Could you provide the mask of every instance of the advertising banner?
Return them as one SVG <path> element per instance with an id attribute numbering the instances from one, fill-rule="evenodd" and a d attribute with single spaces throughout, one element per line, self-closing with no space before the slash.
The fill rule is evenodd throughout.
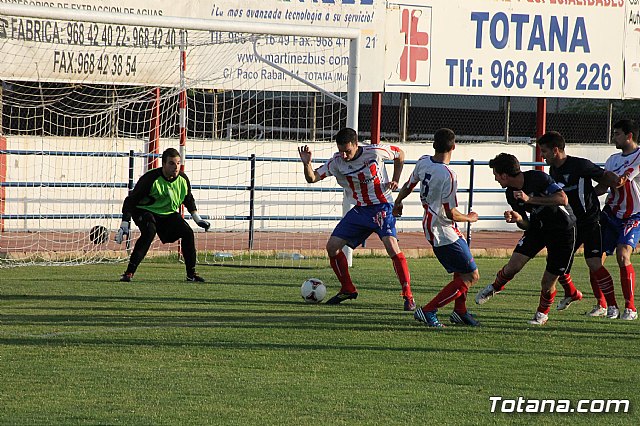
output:
<path id="1" fill-rule="evenodd" d="M 494 95 L 548 97 L 621 98 L 623 86 L 623 57 L 621 48 L 624 44 L 625 0 L 457 0 L 408 0 L 389 4 L 386 21 L 387 47 L 385 70 L 385 91 L 424 93 Z"/>
<path id="2" fill-rule="evenodd" d="M 627 0 L 626 5 L 626 13 L 624 17 L 625 23 L 625 38 L 624 49 L 625 65 L 624 98 L 640 98 L 640 0 Z"/>
<path id="3" fill-rule="evenodd" d="M 171 84 L 176 81 L 180 60 L 176 47 L 180 42 L 180 34 L 170 28 L 137 28 L 89 22 L 62 22 L 44 19 L 0 17 L 0 41 L 3 53 L 17 59 L 0 63 L 0 74 L 9 78 L 58 81 L 76 80 L 156 85 Z M 136 0 L 82 0 L 76 1 L 0 0 L 0 3 L 13 3 L 80 10 L 158 16 L 171 16 L 241 22 L 248 22 L 247 31 L 251 31 L 251 23 L 264 23 L 361 29 L 361 63 L 368 71 L 360 83 L 361 91 L 381 91 L 383 86 L 385 0 L 218 0 L 214 1 Z M 279 38 L 271 38 L 261 44 L 260 54 L 280 61 L 280 65 L 330 90 L 345 88 L 348 53 L 348 42 L 338 39 L 329 41 L 318 38 L 287 36 Z M 226 46 L 226 50 L 201 61 L 188 60 L 187 77 L 208 75 L 208 80 L 199 83 L 218 88 L 217 84 L 231 84 L 238 89 L 263 89 L 273 86 L 272 79 L 281 84 L 290 78 L 265 66 L 253 53 L 253 45 L 238 33 L 211 32 L 210 40 Z M 192 46 L 205 44 L 203 40 L 194 40 L 192 36 L 188 41 Z M 301 90 L 310 90 L 291 80 Z M 10 41 L 22 41 L 18 47 Z M 38 67 L 24 67 L 36 62 Z M 224 61 L 213 66 L 215 59 Z"/>
<path id="4" fill-rule="evenodd" d="M 640 0 L 261 0 L 153 0 L 90 0 L 68 1 L 27 0 L 0 0 L 0 2 L 62 8 L 85 11 L 99 11 L 154 16 L 172 16 L 241 22 L 254 23 L 288 24 L 305 26 L 355 28 L 360 30 L 360 91 L 365 92 L 391 92 L 617 99 L 640 97 Z M 172 28 L 152 28 L 6 17 L 0 17 L 0 48 L 6 60 L 0 63 L 0 75 L 8 79 L 159 85 L 176 85 L 179 80 L 180 58 L 178 48 L 181 34 Z M 310 90 L 264 62 L 255 54 L 252 44 L 236 33 L 212 32 L 206 37 L 224 47 L 214 52 L 195 48 L 206 41 L 188 37 L 186 77 L 195 85 L 206 88 L 269 90 Z M 348 43 L 339 39 L 329 41 L 318 38 L 285 36 L 262 40 L 257 54 L 332 92 L 344 90 L 348 57 Z"/>

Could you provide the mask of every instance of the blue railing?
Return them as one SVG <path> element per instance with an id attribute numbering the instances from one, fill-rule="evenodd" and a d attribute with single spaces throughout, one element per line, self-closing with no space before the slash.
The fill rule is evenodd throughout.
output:
<path id="1" fill-rule="evenodd" d="M 249 191 L 249 211 L 247 215 L 237 215 L 215 216 L 216 220 L 249 221 L 249 248 L 253 248 L 254 227 L 255 221 L 266 220 L 290 221 L 305 219 L 300 216 L 281 216 L 257 215 L 255 211 L 255 194 L 260 191 L 307 192 L 342 192 L 343 188 L 319 188 L 284 186 L 280 187 L 256 185 L 255 171 L 257 162 L 300 162 L 299 158 L 259 157 L 255 155 L 245 156 L 230 156 L 191 154 L 186 154 L 186 160 L 249 161 L 251 174 L 249 185 L 214 185 L 194 184 L 191 188 L 201 190 L 220 190 Z M 119 152 L 81 152 L 59 151 L 11 150 L 0 150 L 0 154 L 24 156 L 32 155 L 53 156 L 116 158 L 129 158 L 128 167 L 128 182 L 16 182 L 10 181 L 0 182 L 0 187 L 7 188 L 128 188 L 131 192 L 135 183 L 134 168 L 135 158 L 159 158 L 159 154 L 145 154 L 132 151 L 127 153 Z M 0 213 L 0 219 L 7 220 L 46 219 L 97 219 L 101 218 L 116 219 L 122 218 L 122 214 L 4 214 Z M 459 188 L 458 193 L 468 193 L 468 211 L 473 209 L 473 195 L 477 193 L 501 193 L 505 190 L 501 188 L 474 188 L 475 166 L 487 166 L 489 161 L 470 161 L 453 161 L 449 164 L 456 166 L 470 166 L 470 172 L 468 188 Z M 321 216 L 313 217 L 313 221 L 339 221 L 342 216 Z M 503 216 L 480 216 L 481 220 L 504 220 Z M 421 221 L 423 216 L 406 216 L 402 220 L 415 221 Z M 544 163 L 530 162 L 520 164 L 526 166 L 544 166 Z M 416 164 L 417 160 L 408 160 L 404 163 L 408 165 Z M 324 163 L 326 159 L 313 160 L 314 163 Z M 467 237 L 469 240 L 471 227 L 467 226 Z M 201 215 L 205 219 L 212 219 L 207 215 Z M 420 191 L 416 188 L 414 192 Z"/>

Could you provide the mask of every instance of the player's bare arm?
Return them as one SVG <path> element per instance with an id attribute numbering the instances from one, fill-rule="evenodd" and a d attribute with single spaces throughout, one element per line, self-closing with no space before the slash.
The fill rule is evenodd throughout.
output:
<path id="1" fill-rule="evenodd" d="M 625 185 L 628 180 L 628 175 L 626 174 L 618 175 L 610 171 L 604 173 L 609 175 L 605 179 L 604 176 L 594 188 L 594 190 L 597 196 L 600 196 L 607 193 L 609 189 L 614 190 L 621 187 Z"/>
<path id="2" fill-rule="evenodd" d="M 320 180 L 320 176 L 317 171 L 314 170 L 311 163 L 312 155 L 311 150 L 307 144 L 303 146 L 298 148 L 298 152 L 301 159 L 303 163 L 303 169 L 306 181 L 309 183 L 314 183 Z"/>
<path id="3" fill-rule="evenodd" d="M 517 200 L 521 200 L 527 204 L 547 206 L 564 206 L 568 205 L 568 198 L 563 190 L 544 196 L 529 196 L 521 190 L 517 190 L 519 191 L 514 191 L 513 195 Z"/>
<path id="4" fill-rule="evenodd" d="M 398 189 L 399 186 L 398 183 L 400 181 L 401 175 L 403 169 L 405 154 L 403 150 L 399 149 L 398 151 L 399 155 L 398 158 L 394 158 L 393 163 L 394 161 L 394 168 L 392 180 L 388 184 L 389 189 L 394 190 Z"/>
<path id="5" fill-rule="evenodd" d="M 467 222 L 472 223 L 477 222 L 478 218 L 478 214 L 475 212 L 471 212 L 465 215 L 455 208 L 449 209 L 445 209 L 445 213 L 448 218 L 453 221 L 458 222 Z"/>
<path id="6" fill-rule="evenodd" d="M 413 191 L 407 187 L 406 183 L 401 189 L 396 198 L 392 212 L 395 217 L 401 217 L 403 208 L 403 200 Z"/>
<path id="7" fill-rule="evenodd" d="M 604 190 L 606 193 L 606 188 L 613 187 L 611 188 L 616 188 L 623 185 L 627 181 L 627 176 L 623 175 L 620 176 L 615 173 L 611 171 L 605 171 L 602 176 L 594 180 L 600 184 L 604 185 Z"/>

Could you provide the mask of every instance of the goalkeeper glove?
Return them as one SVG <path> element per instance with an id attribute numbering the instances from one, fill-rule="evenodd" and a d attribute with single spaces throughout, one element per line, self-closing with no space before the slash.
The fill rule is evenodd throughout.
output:
<path id="1" fill-rule="evenodd" d="M 130 223 L 127 221 L 122 221 L 114 239 L 116 243 L 120 244 L 124 240 L 124 236 L 129 236 L 130 228 Z"/>
<path id="2" fill-rule="evenodd" d="M 209 222 L 201 218 L 199 214 L 196 212 L 192 212 L 194 213 L 191 213 L 192 218 L 197 225 L 205 230 L 205 232 L 209 230 L 210 226 Z"/>

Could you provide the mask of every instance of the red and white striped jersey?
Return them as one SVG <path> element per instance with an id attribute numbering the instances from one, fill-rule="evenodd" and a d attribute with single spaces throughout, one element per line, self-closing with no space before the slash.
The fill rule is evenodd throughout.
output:
<path id="1" fill-rule="evenodd" d="M 393 203 L 392 193 L 388 185 L 389 181 L 384 161 L 399 158 L 400 150 L 397 146 L 379 145 L 363 145 L 361 154 L 350 161 L 345 161 L 341 156 L 340 152 L 336 152 L 328 161 L 316 170 L 322 180 L 329 176 L 335 176 L 338 184 L 344 188 L 354 204 L 360 206 L 387 203 Z"/>
<path id="2" fill-rule="evenodd" d="M 458 206 L 456 194 L 457 190 L 457 177 L 454 171 L 446 164 L 433 161 L 432 156 L 426 155 L 419 159 L 406 185 L 412 190 L 420 182 L 420 197 L 424 208 L 423 227 L 427 240 L 435 247 L 443 246 L 456 242 L 462 235 L 458 228 L 456 223 L 446 216 L 446 209 L 450 210 Z"/>
<path id="3" fill-rule="evenodd" d="M 640 213 L 640 149 L 637 149 L 633 152 L 626 155 L 619 153 L 614 154 L 609 157 L 605 164 L 605 170 L 611 171 L 620 176 L 626 174 L 628 179 L 623 186 L 611 191 L 606 200 L 606 204 L 610 207 L 613 214 L 620 219 L 625 219 L 635 214 Z"/>

